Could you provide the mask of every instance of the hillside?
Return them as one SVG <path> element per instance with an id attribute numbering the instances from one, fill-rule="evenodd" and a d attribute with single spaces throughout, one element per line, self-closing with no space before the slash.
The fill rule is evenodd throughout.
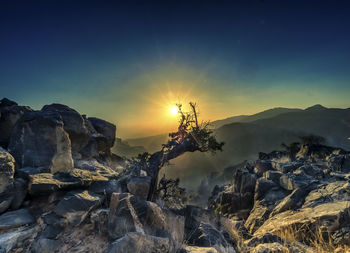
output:
<path id="1" fill-rule="evenodd" d="M 188 137 L 182 138 L 167 150 L 138 160 L 127 160 L 110 152 L 116 140 L 116 126 L 102 119 L 86 116 L 65 105 L 59 104 L 46 105 L 40 110 L 34 110 L 4 98 L 0 103 L 0 129 L 5 129 L 0 135 L 0 252 L 11 253 L 17 252 L 30 253 L 59 252 L 132 253 L 136 252 L 149 253 L 161 252 L 176 253 L 214 252 L 221 253 L 270 252 L 321 252 L 346 252 L 349 247 L 349 201 L 350 153 L 344 149 L 316 144 L 302 145 L 295 156 L 283 151 L 259 154 L 259 159 L 227 168 L 220 168 L 218 164 L 245 157 L 254 158 L 253 152 L 265 151 L 282 141 L 288 142 L 309 131 L 321 131 L 320 122 L 331 127 L 330 121 L 337 125 L 328 132 L 336 140 L 346 133 L 349 110 L 314 107 L 298 112 L 289 112 L 272 118 L 246 123 L 231 123 L 216 130 L 217 137 L 227 141 L 227 149 L 219 156 L 209 158 L 211 163 L 203 159 L 193 160 L 197 153 L 185 156 L 190 163 L 185 165 L 186 170 L 172 170 L 189 181 L 183 180 L 193 187 L 196 183 L 195 179 L 202 180 L 201 187 L 189 195 L 187 190 L 179 187 L 179 181 L 161 177 L 158 172 L 165 162 L 194 148 Z M 211 187 L 210 181 L 205 181 L 205 173 L 196 167 L 191 167 L 191 163 L 200 166 L 212 165 L 222 171 L 208 178 L 223 186 Z M 292 122 L 296 122 L 301 131 L 288 128 Z M 128 144 L 117 138 L 117 145 L 131 148 Z"/>
<path id="2" fill-rule="evenodd" d="M 130 156 L 136 152 L 130 150 L 133 146 L 144 147 L 144 149 L 151 153 L 158 151 L 161 147 L 168 139 L 168 135 L 166 132 L 165 134 L 161 134 L 153 136 L 149 136 L 140 138 L 135 138 L 125 139 L 124 141 L 128 143 L 130 147 L 125 148 L 121 146 L 117 147 L 117 146 L 113 147 L 113 151 L 117 154 L 123 155 L 128 154 L 125 156 Z M 267 110 L 251 115 L 245 115 L 235 116 L 224 119 L 211 122 L 211 126 L 216 129 L 227 124 L 243 122 L 250 122 L 261 119 L 265 119 L 273 117 L 283 113 L 301 111 L 301 109 L 278 108 L 275 108 Z"/>
<path id="3" fill-rule="evenodd" d="M 327 144 L 341 147 L 345 149 L 350 149 L 350 141 L 348 140 L 350 131 L 350 109 L 330 109 L 318 106 L 314 106 L 303 110 L 295 110 L 285 113 L 283 113 L 271 118 L 265 118 L 246 123 L 233 123 L 222 126 L 215 131 L 218 141 L 225 141 L 224 151 L 214 156 L 197 153 L 186 154 L 174 160 L 172 165 L 168 166 L 166 170 L 166 174 L 172 177 L 180 177 L 185 185 L 189 187 L 193 187 L 199 183 L 196 179 L 198 175 L 209 174 L 214 171 L 219 171 L 226 167 L 231 166 L 244 160 L 252 160 L 257 158 L 256 156 L 259 151 L 270 152 L 274 150 L 279 149 L 282 142 L 287 143 L 299 141 L 298 137 L 303 135 L 314 134 L 323 136 L 327 139 Z"/>
<path id="4" fill-rule="evenodd" d="M 274 117 L 278 115 L 290 112 L 297 112 L 302 110 L 300 109 L 294 109 L 278 107 L 279 108 L 274 108 L 270 109 L 251 115 L 243 115 L 230 117 L 222 120 L 213 121 L 212 123 L 213 127 L 218 128 L 225 125 L 233 123 L 240 123 L 238 122 L 244 123 L 251 122 L 262 119 L 266 119 Z"/>

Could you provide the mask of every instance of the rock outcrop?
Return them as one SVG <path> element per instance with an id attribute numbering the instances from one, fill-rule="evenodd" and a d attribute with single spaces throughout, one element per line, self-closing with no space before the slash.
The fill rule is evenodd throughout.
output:
<path id="1" fill-rule="evenodd" d="M 71 150 L 71 141 L 67 133 L 64 129 L 62 119 L 58 113 L 49 111 L 35 111 L 25 113 L 17 122 L 12 132 L 9 147 L 9 151 L 14 157 L 19 167 L 48 167 L 52 173 L 60 171 L 70 171 L 73 167 L 73 162 Z"/>
<path id="2" fill-rule="evenodd" d="M 11 154 L 7 152 L 7 151 L 0 147 L 0 214 L 7 210 L 10 206 L 14 197 L 14 179 L 15 165 L 15 161 Z"/>
<path id="3" fill-rule="evenodd" d="M 59 104 L 52 104 L 50 105 L 45 105 L 41 111 L 46 112 L 53 112 L 59 114 L 62 120 L 64 129 L 68 134 L 71 141 L 71 150 L 73 154 L 79 153 L 88 143 L 90 137 L 90 133 L 85 120 L 78 112 L 71 108 L 65 105 Z"/>
<path id="4" fill-rule="evenodd" d="M 206 209 L 192 205 L 184 205 L 169 210 L 160 198 L 150 202 L 149 193 L 154 175 L 148 175 L 146 170 L 136 168 L 126 169 L 125 165 L 134 163 L 110 153 L 115 140 L 116 128 L 113 124 L 97 118 L 88 118 L 67 106 L 59 104 L 47 105 L 37 112 L 27 107 L 21 107 L 9 100 L 4 99 L 0 101 L 0 201 L 0 252 L 54 252 L 161 253 L 211 252 L 220 253 L 251 252 L 313 252 L 319 250 L 320 243 L 326 243 L 325 248 L 329 251 L 350 248 L 350 153 L 344 150 L 320 145 L 303 145 L 294 160 L 288 153 L 276 151 L 268 154 L 260 153 L 257 161 L 243 163 L 225 171 L 225 178 L 232 172 L 231 184 L 218 186 L 213 189 Z"/>
<path id="5" fill-rule="evenodd" d="M 1 114 L 0 123 L 0 145 L 8 149 L 10 153 L 14 156 L 18 168 L 28 167 L 39 168 L 37 167 L 48 168 L 51 173 L 69 171 L 74 167 L 74 159 L 100 158 L 107 159 L 107 158 L 114 159 L 110 150 L 114 144 L 116 133 L 116 128 L 113 124 L 98 118 L 88 118 L 84 115 L 80 115 L 77 111 L 65 105 L 59 104 L 46 105 L 39 111 L 34 111 L 28 107 L 19 106 L 15 103 L 9 100 L 3 99 L 0 105 Z"/>
<path id="6" fill-rule="evenodd" d="M 25 106 L 20 106 L 15 102 L 5 98 L 3 98 L 0 102 L 0 146 L 6 149 L 8 146 L 10 141 L 11 133 L 17 121 L 27 112 L 33 110 L 29 107 Z"/>
<path id="7" fill-rule="evenodd" d="M 350 225 L 350 195 L 348 159 L 350 153 L 340 149 L 319 145 L 302 145 L 295 161 L 288 157 L 281 157 L 279 152 L 259 155 L 260 159 L 249 166 L 239 167 L 233 175 L 232 184 L 215 188 L 208 202 L 210 208 L 228 217 L 234 218 L 244 223 L 244 227 L 237 228 L 242 235 L 248 233 L 249 239 L 244 242 L 240 250 L 252 252 L 307 252 L 307 250 L 321 250 L 313 247 L 323 247 L 328 250 L 343 249 L 350 246 L 347 232 Z M 242 181 L 246 181 L 244 189 L 242 191 Z M 289 244 L 291 239 L 295 244 Z M 251 205 L 244 205 L 247 201 Z M 251 187 L 254 182 L 255 187 Z"/>

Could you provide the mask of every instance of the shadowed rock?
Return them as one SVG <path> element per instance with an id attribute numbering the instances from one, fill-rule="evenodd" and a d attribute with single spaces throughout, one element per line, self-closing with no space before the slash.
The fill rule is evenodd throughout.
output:
<path id="1" fill-rule="evenodd" d="M 68 134 L 64 131 L 62 119 L 58 113 L 45 111 L 35 111 L 25 113 L 17 123 L 12 132 L 9 148 L 10 153 L 13 155 L 19 167 L 49 167 L 52 173 L 59 171 L 70 171 L 73 167 L 73 163 L 71 151 L 71 143 Z"/>
<path id="2" fill-rule="evenodd" d="M 116 126 L 104 120 L 98 118 L 90 117 L 89 116 L 88 120 L 92 125 L 96 131 L 100 134 L 101 134 L 106 138 L 109 148 L 113 147 L 115 139 L 116 133 Z"/>
<path id="3" fill-rule="evenodd" d="M 321 227 L 326 226 L 327 230 L 332 233 L 347 225 L 349 220 L 350 206 L 350 201 L 340 201 L 342 202 L 328 203 L 324 203 L 312 208 L 304 208 L 299 211 L 285 211 L 270 218 L 253 234 L 256 236 L 260 236 L 269 233 L 276 233 L 284 231 L 294 231 L 296 239 L 299 240 L 304 241 L 308 239 L 312 240 L 314 235 L 309 233 L 308 234 L 309 229 L 314 229 L 317 227 Z"/>
<path id="4" fill-rule="evenodd" d="M 0 213 L 1 213 L 5 211 L 9 208 L 14 197 L 13 194 L 13 189 L 14 175 L 15 161 L 11 154 L 7 152 L 7 151 L 0 147 Z"/>
<path id="5" fill-rule="evenodd" d="M 130 232 L 121 238 L 112 243 L 106 253 L 174 253 L 176 252 L 169 238 L 158 237 L 144 234 L 139 232 Z"/>
<path id="6" fill-rule="evenodd" d="M 9 144 L 10 140 L 11 133 L 17 121 L 23 116 L 25 112 L 33 110 L 29 107 L 25 106 L 19 106 L 14 102 L 5 98 L 1 100 L 0 101 L 0 146 L 4 148 L 7 148 Z"/>
<path id="7" fill-rule="evenodd" d="M 136 197 L 129 194 L 113 194 L 110 204 L 110 210 L 108 222 L 108 231 L 110 239 L 116 239 L 120 238 L 129 232 L 137 232 L 149 235 L 164 237 L 169 237 L 175 243 L 179 245 L 182 243 L 184 236 L 184 217 L 179 216 L 168 210 L 160 208 L 157 204 L 149 201 L 141 200 Z"/>
<path id="8" fill-rule="evenodd" d="M 69 224 L 76 226 L 83 222 L 91 210 L 92 210 L 98 206 L 102 203 L 103 197 L 99 195 L 91 193 L 85 190 L 86 191 L 77 191 L 69 192 L 57 205 L 54 210 L 55 214 L 56 214 L 68 220 Z"/>
<path id="9" fill-rule="evenodd" d="M 24 243 L 31 238 L 35 238 L 38 227 L 36 226 L 32 226 L 25 228 L 21 229 L 11 232 L 3 234 L 0 235 L 0 252 L 9 252 L 10 250 L 20 246 Z"/>
<path id="10" fill-rule="evenodd" d="M 19 210 L 7 212 L 1 215 L 0 216 L 0 230 L 5 229 L 18 227 L 23 225 L 30 224 L 34 223 L 35 221 L 34 217 L 31 214 L 28 209 L 19 209 Z"/>
<path id="11" fill-rule="evenodd" d="M 32 253 L 48 253 L 57 252 L 57 250 L 59 250 L 62 244 L 62 242 L 58 240 L 54 240 L 45 238 L 41 238 L 34 242 L 32 249 Z"/>
<path id="12" fill-rule="evenodd" d="M 147 200 L 147 197 L 149 193 L 151 181 L 151 178 L 149 177 L 134 177 L 130 179 L 127 184 L 128 191 L 132 194 L 140 198 L 140 199 Z"/>

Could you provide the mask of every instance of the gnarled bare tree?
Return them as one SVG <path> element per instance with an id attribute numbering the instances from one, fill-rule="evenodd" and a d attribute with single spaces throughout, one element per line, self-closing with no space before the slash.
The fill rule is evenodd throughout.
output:
<path id="1" fill-rule="evenodd" d="M 146 174 L 151 177 L 151 187 L 148 199 L 153 200 L 154 199 L 157 186 L 158 178 L 160 169 L 165 165 L 169 163 L 169 161 L 187 152 L 193 152 L 197 151 L 202 152 L 210 152 L 214 153 L 217 151 L 221 151 L 224 144 L 223 142 L 218 142 L 213 134 L 213 130 L 209 128 L 209 122 L 199 123 L 198 118 L 197 104 L 190 102 L 190 111 L 184 111 L 181 104 L 177 104 L 179 117 L 179 125 L 177 131 L 169 134 L 170 140 L 165 144 L 163 144 L 161 150 L 152 154 L 146 153 L 139 155 L 138 159 L 135 160 L 137 166 L 148 173 Z"/>

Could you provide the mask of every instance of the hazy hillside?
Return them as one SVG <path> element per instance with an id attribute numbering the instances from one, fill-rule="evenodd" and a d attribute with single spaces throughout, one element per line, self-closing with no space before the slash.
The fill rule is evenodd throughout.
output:
<path id="1" fill-rule="evenodd" d="M 136 138 L 126 139 L 125 142 L 127 142 L 129 146 L 124 150 L 122 145 L 113 149 L 115 153 L 124 155 L 129 156 L 134 154 L 134 150 L 130 149 L 134 146 L 142 146 L 146 150 L 151 153 L 158 151 L 161 147 L 161 145 L 165 143 L 168 139 L 168 133 L 160 134 L 161 135 L 149 136 L 140 138 Z M 218 128 L 224 125 L 239 122 L 251 122 L 260 119 L 270 118 L 278 115 L 284 113 L 290 112 L 301 111 L 301 109 L 278 108 L 274 108 L 264 111 L 260 112 L 256 114 L 250 115 L 245 115 L 235 116 L 224 119 L 211 122 L 212 127 Z M 129 150 L 132 151 L 129 154 Z"/>
<path id="2" fill-rule="evenodd" d="M 112 152 L 119 155 L 120 156 L 129 158 L 134 157 L 135 157 L 139 154 L 146 152 L 146 149 L 142 146 L 132 146 L 126 141 L 121 140 L 123 139 L 117 138 L 116 138 L 114 146 L 112 148 Z"/>
<path id="3" fill-rule="evenodd" d="M 328 144 L 350 150 L 350 142 L 348 139 L 350 136 L 350 109 L 329 109 L 319 105 L 316 105 L 304 110 L 299 109 L 277 108 L 272 109 L 248 116 L 244 115 L 213 122 L 213 125 L 219 126 L 215 132 L 218 140 L 225 142 L 224 151 L 214 156 L 209 154 L 195 153 L 188 153 L 172 161 L 172 164 L 167 166 L 164 171 L 168 176 L 181 178 L 183 183 L 188 187 L 193 187 L 197 185 L 200 179 L 204 175 L 214 171 L 220 171 L 227 167 L 243 161 L 256 159 L 258 152 L 269 152 L 280 148 L 282 142 L 288 143 L 299 140 L 298 137 L 303 135 L 312 134 L 320 135 L 326 138 Z M 141 146 L 150 152 L 155 152 L 161 148 L 161 144 L 166 142 L 167 138 L 166 134 L 134 139 L 128 139 L 127 142 L 130 146 Z M 226 121 L 231 123 L 223 125 Z"/>
<path id="4" fill-rule="evenodd" d="M 195 153 L 182 156 L 173 161 L 173 165 L 168 166 L 166 170 L 167 175 L 174 177 L 181 177 L 184 184 L 190 187 L 196 185 L 196 176 L 215 171 L 221 170 L 226 167 L 242 161 L 256 159 L 256 156 L 259 151 L 268 152 L 279 149 L 282 142 L 287 143 L 300 140 L 297 138 L 302 135 L 313 134 L 324 136 L 328 144 L 341 147 L 348 150 L 350 149 L 350 142 L 348 139 L 350 135 L 350 109 L 328 109 L 318 105 L 302 110 L 296 110 L 281 114 L 271 118 L 261 119 L 247 123 L 233 123 L 222 126 L 216 130 L 216 135 L 219 141 L 225 141 L 224 151 L 214 156 L 207 154 Z"/>
<path id="5" fill-rule="evenodd" d="M 128 139 L 124 140 L 126 141 L 132 146 L 143 146 L 148 152 L 152 153 L 158 151 L 161 147 L 161 145 L 167 142 L 168 138 L 168 133 L 164 133 L 166 134 L 162 134 L 153 136 L 151 136 L 140 138 L 136 138 Z"/>
<path id="6" fill-rule="evenodd" d="M 250 115 L 243 115 L 230 117 L 222 120 L 213 121 L 212 124 L 215 128 L 218 128 L 224 125 L 233 123 L 242 122 L 251 122 L 256 120 L 263 119 L 271 118 L 284 113 L 302 111 L 302 109 L 295 109 L 285 108 L 277 107 L 279 108 L 275 108 L 263 111 L 256 114 Z"/>
<path id="7" fill-rule="evenodd" d="M 197 152 L 195 153 L 187 153 L 173 161 L 173 163 L 166 168 L 166 174 L 172 177 L 180 177 L 183 183 L 189 187 L 197 185 L 201 179 L 198 175 L 208 174 L 213 171 L 220 171 L 227 167 L 246 160 L 253 160 L 257 158 L 257 154 L 261 151 L 268 152 L 279 149 L 282 142 L 289 143 L 297 140 L 299 135 L 307 134 L 307 132 L 299 131 L 294 131 L 272 126 L 273 127 L 263 127 L 255 123 L 231 123 L 233 124 L 223 126 L 216 131 L 217 140 L 225 142 L 224 151 L 218 153 L 214 156 Z"/>
<path id="8" fill-rule="evenodd" d="M 328 144 L 337 146 L 350 150 L 350 142 L 348 139 L 350 136 L 350 109 L 339 109 L 331 108 L 329 109 L 319 105 L 316 105 L 299 112 L 291 112 L 293 113 L 282 114 L 270 119 L 264 119 L 254 122 L 266 128 L 276 126 L 285 129 L 297 131 L 298 130 L 303 130 L 314 134 L 324 136 L 327 140 Z"/>

